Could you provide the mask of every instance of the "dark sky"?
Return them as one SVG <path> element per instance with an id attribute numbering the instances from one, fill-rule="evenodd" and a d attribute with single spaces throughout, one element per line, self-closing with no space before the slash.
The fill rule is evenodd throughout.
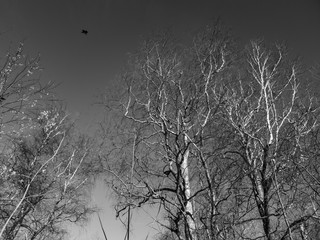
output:
<path id="1" fill-rule="evenodd" d="M 94 121 L 99 113 L 97 109 L 90 106 L 95 96 L 105 88 L 110 88 L 116 74 L 120 72 L 126 62 L 128 52 L 134 52 L 138 47 L 141 39 L 152 31 L 161 28 L 172 27 L 178 35 L 187 37 L 219 16 L 225 24 L 233 29 L 236 36 L 244 40 L 252 38 L 263 37 L 268 40 L 287 41 L 295 53 L 302 55 L 309 64 L 320 61 L 320 0 L 196 0 L 192 1 L 180 0 L 14 0 L 0 0 L 0 49 L 1 53 L 21 41 L 25 42 L 26 50 L 31 56 L 41 52 L 41 62 L 44 69 L 42 76 L 43 81 L 52 81 L 62 83 L 57 90 L 59 96 L 67 101 L 70 111 L 80 114 L 82 126 L 86 127 L 87 123 Z M 81 34 L 82 29 L 88 29 L 88 35 Z M 122 239 L 124 235 L 120 235 L 114 239 Z M 102 219 L 108 219 L 109 215 L 104 215 Z M 136 239 L 141 239 L 141 235 L 136 235 Z"/>
<path id="2" fill-rule="evenodd" d="M 181 0 L 47 0 L 0 0 L 1 4 L 0 13 L 0 31 L 5 33 L 0 36 L 0 51 L 6 50 L 10 41 L 12 45 L 19 41 L 25 41 L 26 48 L 31 55 L 41 52 L 43 70 L 42 79 L 63 83 L 58 90 L 60 96 L 66 99 L 71 109 L 85 116 L 91 115 L 90 105 L 98 91 L 108 86 L 113 81 L 115 74 L 120 72 L 126 61 L 127 53 L 136 50 L 142 38 L 153 30 L 167 27 L 171 27 L 179 33 L 183 33 L 187 36 L 218 17 L 222 18 L 226 25 L 232 28 L 236 36 L 244 39 L 263 36 L 267 39 L 276 40 L 287 40 L 292 48 L 311 62 L 316 61 L 320 62 L 320 0 L 270 0 L 266 1 L 258 0 L 207 0 L 187 1 Z M 83 28 L 90 32 L 87 36 L 80 33 Z"/>

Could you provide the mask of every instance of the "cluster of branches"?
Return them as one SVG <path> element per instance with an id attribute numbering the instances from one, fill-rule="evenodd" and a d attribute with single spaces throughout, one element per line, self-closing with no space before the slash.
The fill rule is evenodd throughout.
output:
<path id="1" fill-rule="evenodd" d="M 156 204 L 163 217 L 156 219 L 166 230 L 161 239 L 197 240 L 206 239 L 319 239 L 320 166 L 317 158 L 319 154 L 319 103 L 308 86 L 312 76 L 297 60 L 292 59 L 284 45 L 268 44 L 261 40 L 252 41 L 243 49 L 218 25 L 206 29 L 195 36 L 191 47 L 183 47 L 169 35 L 162 34 L 146 41 L 140 51 L 132 57 L 128 70 L 122 77 L 123 94 L 115 101 L 106 97 L 109 114 L 113 120 L 104 125 L 105 145 L 101 150 L 100 157 L 106 171 L 111 175 L 106 181 L 115 191 L 118 198 L 116 209 L 119 214 L 147 204 Z"/>
<path id="2" fill-rule="evenodd" d="M 20 44 L 15 52 L 8 53 L 2 65 L 0 72 L 0 196 L 0 239 L 10 240 L 17 239 L 62 239 L 66 232 L 65 222 L 78 222 L 84 220 L 94 210 L 89 208 L 85 196 L 84 191 L 90 184 L 86 170 L 91 147 L 91 143 L 88 138 L 77 133 L 72 121 L 60 103 L 55 100 L 51 91 L 53 86 L 49 84 L 42 85 L 37 73 L 39 69 L 39 58 L 29 59 L 23 52 L 23 44 Z"/>

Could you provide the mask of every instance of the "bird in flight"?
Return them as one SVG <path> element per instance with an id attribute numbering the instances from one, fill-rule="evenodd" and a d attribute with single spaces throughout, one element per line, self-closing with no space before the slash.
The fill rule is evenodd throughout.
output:
<path id="1" fill-rule="evenodd" d="M 82 33 L 86 35 L 88 34 L 88 31 L 84 29 L 83 29 L 81 33 Z"/>

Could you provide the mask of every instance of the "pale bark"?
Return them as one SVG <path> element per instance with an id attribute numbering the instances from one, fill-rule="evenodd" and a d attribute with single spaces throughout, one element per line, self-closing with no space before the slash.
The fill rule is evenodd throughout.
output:
<path id="1" fill-rule="evenodd" d="M 191 191 L 189 175 L 189 167 L 188 163 L 189 153 L 189 147 L 185 152 L 182 157 L 181 168 L 181 173 L 184 185 L 184 189 L 185 207 L 186 223 L 190 233 L 190 240 L 196 240 L 196 224 L 194 220 L 192 200 L 190 199 L 191 195 Z M 185 138 L 185 143 L 187 147 L 188 143 L 188 142 Z"/>

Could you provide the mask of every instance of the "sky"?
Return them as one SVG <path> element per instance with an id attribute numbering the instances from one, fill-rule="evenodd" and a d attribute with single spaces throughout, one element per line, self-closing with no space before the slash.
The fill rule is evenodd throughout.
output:
<path id="1" fill-rule="evenodd" d="M 6 51 L 10 47 L 14 47 L 21 41 L 25 42 L 26 51 L 30 56 L 41 55 L 41 64 L 44 70 L 41 74 L 41 80 L 60 83 L 56 90 L 57 96 L 66 101 L 69 111 L 79 116 L 79 120 L 83 129 L 90 131 L 93 122 L 98 122 L 103 113 L 102 109 L 92 105 L 95 101 L 97 95 L 111 88 L 118 74 L 124 69 L 129 53 L 137 50 L 143 38 L 153 31 L 160 29 L 171 28 L 179 36 L 189 37 L 198 30 L 208 24 L 218 17 L 232 30 L 235 36 L 245 41 L 254 38 L 263 37 L 268 40 L 275 41 L 286 41 L 294 53 L 302 56 L 307 64 L 320 63 L 320 0 L 163 0 L 0 0 L 0 52 Z M 92 195 L 92 202 L 96 202 L 102 209 L 101 217 L 111 240 L 123 239 L 124 231 L 121 225 L 115 221 L 115 217 L 111 207 L 112 201 L 102 184 L 98 184 Z M 146 214 L 140 213 L 136 216 L 132 240 L 144 239 L 148 233 L 152 234 L 156 231 L 149 231 L 147 225 L 152 223 L 152 218 L 146 218 Z M 74 229 L 70 239 L 102 239 L 102 233 L 95 227 L 99 223 L 95 215 L 90 225 L 83 230 Z M 87 29 L 88 35 L 81 34 L 82 29 Z"/>

